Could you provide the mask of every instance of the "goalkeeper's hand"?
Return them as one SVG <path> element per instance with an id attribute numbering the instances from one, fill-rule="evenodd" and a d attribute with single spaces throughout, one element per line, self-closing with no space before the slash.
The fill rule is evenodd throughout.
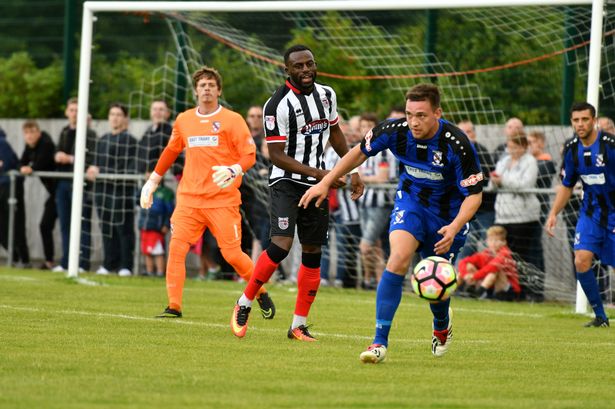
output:
<path id="1" fill-rule="evenodd" d="M 239 164 L 235 164 L 230 166 L 213 166 L 212 169 L 214 172 L 212 176 L 214 182 L 221 188 L 225 188 L 231 185 L 237 176 L 243 175 L 243 170 Z"/>
<path id="2" fill-rule="evenodd" d="M 152 206 L 153 198 L 153 194 L 159 186 L 162 176 L 156 173 L 157 172 L 152 172 L 149 178 L 144 185 L 141 191 L 140 202 L 140 206 L 144 209 L 148 209 Z"/>

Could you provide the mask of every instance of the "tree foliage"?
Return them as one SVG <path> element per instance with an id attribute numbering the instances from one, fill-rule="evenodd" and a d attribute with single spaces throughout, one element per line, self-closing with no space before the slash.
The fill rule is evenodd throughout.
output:
<path id="1" fill-rule="evenodd" d="M 131 92 L 152 90 L 152 76 L 156 68 L 165 65 L 165 52 L 176 52 L 163 19 L 155 17 L 135 23 L 135 15 L 105 15 L 96 24 L 89 105 L 92 115 L 97 118 L 106 118 L 108 104 L 115 101 L 129 102 Z M 345 117 L 366 111 L 376 111 L 382 118 L 392 106 L 403 104 L 403 90 L 387 89 L 391 84 L 383 80 L 353 81 L 326 77 L 321 73 L 332 73 L 346 76 L 375 74 L 374 65 L 390 63 L 384 51 L 380 60 L 367 63 L 342 51 L 358 46 L 351 37 L 338 36 L 336 41 L 343 48 L 333 47 L 323 38 L 334 37 L 343 30 L 360 30 L 367 35 L 374 34 L 368 46 L 372 49 L 386 49 L 389 44 L 380 35 L 381 28 L 365 19 L 358 23 L 340 13 L 330 12 L 322 15 L 317 27 L 312 24 L 295 24 L 286 20 L 280 23 L 284 29 L 269 28 L 276 32 L 273 46 L 283 52 L 283 47 L 298 43 L 306 44 L 314 50 L 320 74 L 318 81 L 333 86 L 337 92 L 340 111 Z M 479 86 L 483 95 L 491 99 L 495 108 L 503 111 L 505 116 L 518 116 L 529 124 L 554 124 L 559 122 L 562 80 L 562 56 L 543 61 L 502 70 L 471 75 L 468 79 Z M 451 70 L 464 71 L 504 64 L 541 54 L 541 45 L 532 40 L 502 33 L 468 20 L 458 13 L 442 11 L 439 15 L 436 48 L 437 60 L 449 62 Z M 0 60 L 0 117 L 35 117 L 60 116 L 65 101 L 61 101 L 62 79 L 61 62 L 50 57 L 44 61 L 26 52 L 16 52 Z M 250 105 L 262 105 L 272 93 L 260 79 L 255 67 L 247 62 L 238 51 L 204 36 L 192 35 L 193 44 L 207 64 L 217 68 L 224 77 L 223 97 L 233 109 L 244 113 Z M 403 38 L 407 47 L 422 50 L 426 31 L 424 20 L 416 13 L 398 14 L 393 18 L 384 14 L 378 24 L 386 24 L 387 31 Z M 426 71 L 420 54 L 409 61 L 403 61 L 398 68 L 389 68 L 390 74 L 414 74 L 406 67 Z M 267 38 L 265 23 L 244 19 L 238 26 L 248 31 L 253 28 Z M 584 97 L 583 79 L 578 79 L 577 100 Z M 441 78 L 436 81 L 442 85 L 455 83 L 455 78 Z M 236 15 L 228 14 L 228 20 L 231 25 Z M 283 43 L 280 35 L 283 30 L 285 35 Z M 22 46 L 10 43 L 18 49 Z"/>
<path id="2" fill-rule="evenodd" d="M 29 117 L 34 118 L 57 116 L 61 110 L 56 97 L 61 94 L 62 76 L 60 63 L 56 60 L 44 68 L 38 69 L 29 55 L 24 52 L 18 52 L 5 59 L 0 59 L 0 117 L 17 118 Z"/>

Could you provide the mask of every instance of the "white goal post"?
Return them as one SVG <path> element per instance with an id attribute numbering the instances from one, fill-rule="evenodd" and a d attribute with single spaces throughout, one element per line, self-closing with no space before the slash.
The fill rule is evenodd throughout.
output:
<path id="1" fill-rule="evenodd" d="M 87 119 L 91 69 L 93 26 L 97 13 L 110 12 L 130 12 L 149 11 L 156 12 L 179 11 L 238 12 L 250 12 L 257 13 L 295 11 L 338 11 L 351 10 L 360 11 L 469 8 L 488 7 L 557 6 L 592 5 L 592 12 L 587 91 L 587 101 L 598 107 L 602 37 L 605 0 L 432 0 L 428 2 L 424 0 L 385 0 L 376 2 L 372 0 L 345 0 L 328 1 L 243 1 L 177 2 L 165 1 L 161 2 L 143 1 L 132 2 L 120 1 L 87 1 L 83 3 L 83 9 L 78 89 L 78 113 L 73 183 L 73 202 L 71 220 L 68 272 L 70 278 L 78 275 L 84 175 Z M 587 312 L 587 302 L 582 291 L 577 286 L 577 296 L 576 311 L 581 314 Z"/>

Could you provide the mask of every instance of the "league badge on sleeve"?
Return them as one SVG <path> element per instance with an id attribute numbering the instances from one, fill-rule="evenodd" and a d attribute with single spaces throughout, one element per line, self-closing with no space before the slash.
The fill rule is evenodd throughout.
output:
<path id="1" fill-rule="evenodd" d="M 265 125 L 267 129 L 271 131 L 272 130 L 275 128 L 275 124 L 276 120 L 275 116 L 265 116 Z"/>

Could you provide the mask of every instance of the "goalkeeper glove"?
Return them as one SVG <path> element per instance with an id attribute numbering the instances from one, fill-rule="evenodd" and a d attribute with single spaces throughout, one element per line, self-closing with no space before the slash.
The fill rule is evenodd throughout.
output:
<path id="1" fill-rule="evenodd" d="M 158 186 L 162 178 L 163 177 L 155 172 L 152 172 L 149 178 L 144 185 L 141 191 L 140 202 L 140 206 L 144 209 L 149 209 L 151 206 L 153 201 L 152 197 Z"/>
<path id="2" fill-rule="evenodd" d="M 212 169 L 214 172 L 212 176 L 214 182 L 221 188 L 225 188 L 231 185 L 237 176 L 243 175 L 243 170 L 239 164 L 235 164 L 230 166 L 213 166 Z"/>

